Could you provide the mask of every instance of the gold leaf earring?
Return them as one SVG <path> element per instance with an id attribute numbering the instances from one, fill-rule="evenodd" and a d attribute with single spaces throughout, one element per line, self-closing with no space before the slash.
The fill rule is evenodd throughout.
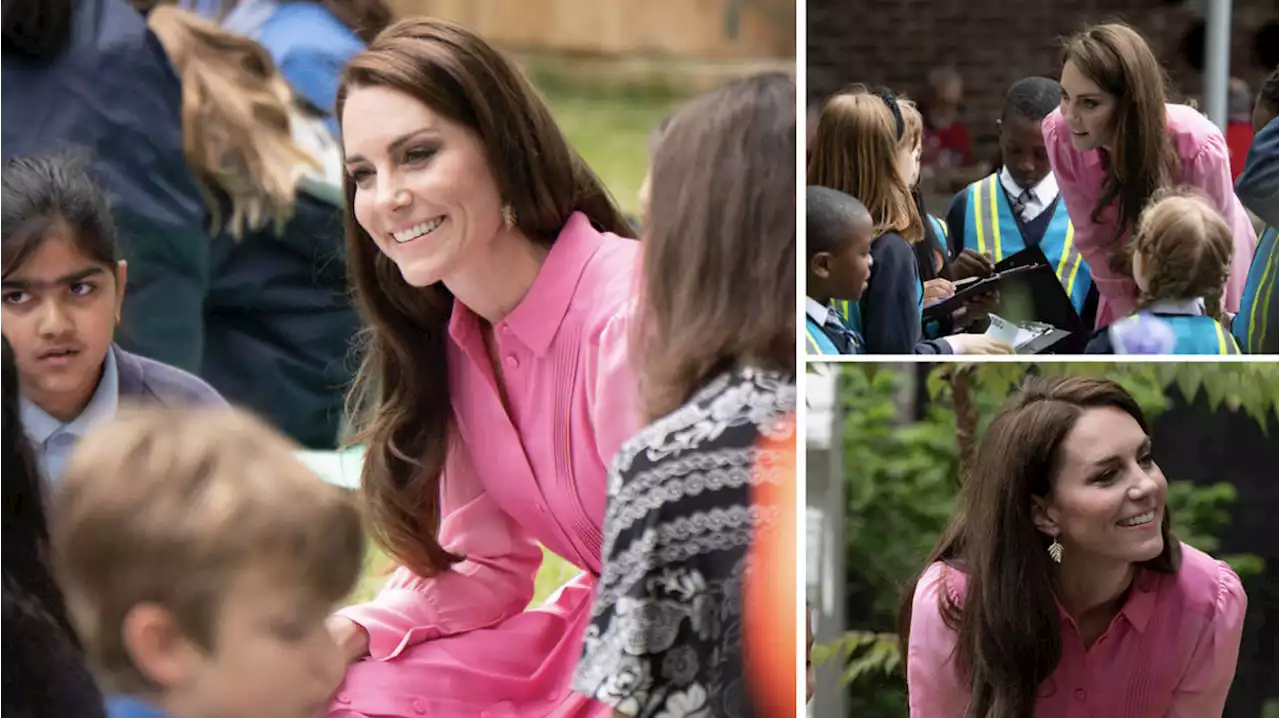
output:
<path id="1" fill-rule="evenodd" d="M 517 217 L 515 212 L 512 208 L 510 204 L 504 204 L 501 209 L 502 220 L 507 229 L 511 229 L 516 225 Z"/>
<path id="2" fill-rule="evenodd" d="M 1053 542 L 1048 549 L 1048 553 L 1051 559 L 1056 563 L 1061 564 L 1064 549 L 1055 535 Z"/>

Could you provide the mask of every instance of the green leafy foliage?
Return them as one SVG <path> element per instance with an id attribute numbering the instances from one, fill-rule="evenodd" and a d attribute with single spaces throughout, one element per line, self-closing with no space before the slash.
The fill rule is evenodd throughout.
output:
<path id="1" fill-rule="evenodd" d="M 914 365 L 846 364 L 840 378 L 838 391 L 844 414 L 842 449 L 848 500 L 845 512 L 847 591 L 850 605 L 861 608 L 849 621 L 851 630 L 840 639 L 815 648 L 815 662 L 839 661 L 844 682 L 858 685 L 851 695 L 850 714 L 869 717 L 907 715 L 895 623 L 899 601 L 938 539 L 955 499 L 960 462 L 956 432 L 955 377 L 977 417 L 979 437 L 997 408 L 1021 384 L 1033 366 L 1025 363 L 938 364 L 918 383 Z M 1274 364 L 1116 363 L 1037 364 L 1033 370 L 1045 375 L 1106 376 L 1125 387 L 1151 419 L 1170 407 L 1170 389 L 1192 402 L 1202 391 L 1211 406 L 1245 412 L 1265 428 L 1280 394 L 1280 374 Z M 1217 547 L 1216 533 L 1226 524 L 1237 491 L 1228 483 L 1199 487 L 1171 476 L 1167 502 L 1181 540 L 1212 553 Z M 1264 563 L 1256 555 L 1222 556 L 1243 576 L 1262 571 Z M 922 390 L 930 401 L 923 421 L 910 420 Z"/>

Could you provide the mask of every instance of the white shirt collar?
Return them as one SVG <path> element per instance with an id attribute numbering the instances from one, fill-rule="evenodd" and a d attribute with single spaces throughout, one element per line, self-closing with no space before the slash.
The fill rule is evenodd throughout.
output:
<path id="1" fill-rule="evenodd" d="M 1155 314 L 1190 315 L 1195 316 L 1204 315 L 1205 303 L 1203 298 L 1193 298 L 1191 299 L 1173 299 L 1159 300 L 1144 307 L 1143 311 Z"/>
<path id="2" fill-rule="evenodd" d="M 1034 204 L 1037 211 L 1029 217 L 1024 216 L 1024 219 L 1032 219 L 1051 204 L 1060 192 L 1053 172 L 1049 172 L 1040 182 L 1030 189 Z M 1006 167 L 1002 167 L 999 175 L 999 179 L 1002 186 L 1012 197 L 1019 197 L 1024 189 L 1017 184 Z"/>
<path id="3" fill-rule="evenodd" d="M 806 312 L 807 316 L 815 321 L 820 326 L 825 326 L 828 320 L 836 311 L 829 306 L 823 305 L 810 297 L 806 296 Z"/>
<path id="4" fill-rule="evenodd" d="M 24 395 L 20 397 L 20 416 L 24 429 L 34 444 L 43 445 L 55 433 L 66 432 L 81 438 L 94 423 L 115 415 L 119 400 L 119 378 L 115 352 L 109 348 L 104 361 L 103 372 L 96 388 L 84 410 L 75 419 L 64 423 L 47 413 Z"/>

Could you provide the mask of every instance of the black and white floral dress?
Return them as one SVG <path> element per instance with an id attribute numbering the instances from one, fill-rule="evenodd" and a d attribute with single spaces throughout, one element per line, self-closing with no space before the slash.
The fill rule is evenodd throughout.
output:
<path id="1" fill-rule="evenodd" d="M 749 554 L 752 535 L 777 522 L 776 510 L 752 505 L 752 485 L 763 480 L 786 480 L 777 474 L 753 471 L 762 453 L 761 439 L 787 439 L 795 428 L 789 418 L 796 408 L 795 376 L 745 367 L 718 376 L 675 412 L 649 425 L 620 448 L 611 469 L 603 551 L 604 565 L 573 688 L 628 715 L 649 718 L 749 718 L 752 713 L 742 656 L 743 586 L 752 570 Z"/>

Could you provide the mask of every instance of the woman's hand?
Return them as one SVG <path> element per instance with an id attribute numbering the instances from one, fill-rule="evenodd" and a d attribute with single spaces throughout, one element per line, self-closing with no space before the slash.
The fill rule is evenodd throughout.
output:
<path id="1" fill-rule="evenodd" d="M 955 291 L 954 285 L 948 280 L 941 278 L 937 278 L 925 282 L 923 286 L 923 302 L 925 307 L 946 299 L 954 295 Z"/>
<path id="2" fill-rule="evenodd" d="M 326 624 L 334 641 L 340 648 L 348 664 L 355 663 L 369 654 L 369 635 L 366 629 L 353 621 L 339 616 L 331 616 L 327 619 Z"/>

